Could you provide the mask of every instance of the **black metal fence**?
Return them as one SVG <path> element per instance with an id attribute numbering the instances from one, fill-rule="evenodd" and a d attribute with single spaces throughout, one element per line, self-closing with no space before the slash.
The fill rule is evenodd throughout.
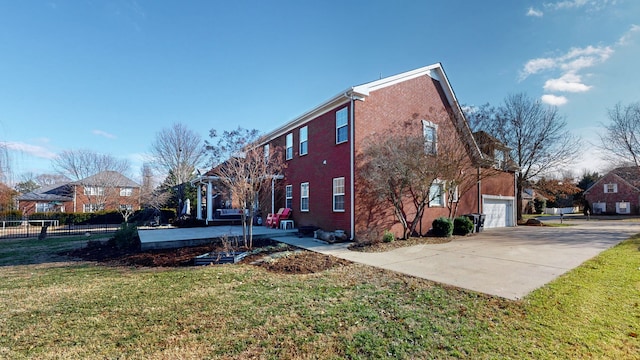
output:
<path id="1" fill-rule="evenodd" d="M 120 228 L 121 224 L 60 224 L 58 220 L 50 220 L 32 219 L 24 218 L 20 219 L 10 218 L 2 218 L 0 221 L 0 239 L 17 238 L 24 238 L 37 237 L 45 230 L 47 236 L 64 236 L 107 233 L 112 233 L 116 231 Z"/>

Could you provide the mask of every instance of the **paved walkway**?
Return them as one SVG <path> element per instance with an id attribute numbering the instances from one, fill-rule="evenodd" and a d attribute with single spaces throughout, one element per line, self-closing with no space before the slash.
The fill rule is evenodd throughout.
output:
<path id="1" fill-rule="evenodd" d="M 347 243 L 330 245 L 311 238 L 300 238 L 292 236 L 282 236 L 274 239 L 306 249 L 346 259 L 352 261 L 395 271 L 417 277 L 514 300 L 523 298 L 529 293 L 634 234 L 640 233 L 640 222 L 591 220 L 592 221 L 564 220 L 573 225 L 569 227 L 527 227 L 490 229 L 472 236 L 457 239 L 448 243 L 410 246 L 381 253 L 368 253 L 349 251 Z"/>

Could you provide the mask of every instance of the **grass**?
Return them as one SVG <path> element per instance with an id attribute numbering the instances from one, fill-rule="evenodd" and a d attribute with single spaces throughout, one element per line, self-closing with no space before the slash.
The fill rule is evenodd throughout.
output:
<path id="1" fill-rule="evenodd" d="M 508 301 L 356 264 L 310 275 L 281 275 L 248 265 L 232 265 L 169 269 L 107 267 L 91 263 L 23 262 L 24 257 L 44 258 L 41 245 L 24 246 L 18 265 L 9 265 L 7 243 L 0 243 L 3 265 L 0 269 L 0 358 L 22 359 L 113 358 L 148 359 L 261 358 L 271 359 L 292 358 L 512 358 L 516 359 L 635 358 L 640 351 L 640 237 L 634 237 L 605 252 L 520 301 Z M 60 248 L 78 245 L 72 238 L 52 245 Z"/>

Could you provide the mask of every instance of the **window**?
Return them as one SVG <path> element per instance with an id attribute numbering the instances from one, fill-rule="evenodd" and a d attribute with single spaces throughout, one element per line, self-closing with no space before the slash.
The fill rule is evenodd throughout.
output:
<path id="1" fill-rule="evenodd" d="M 263 146 L 264 161 L 266 165 L 269 161 L 270 153 L 270 148 L 269 144 L 267 144 Z"/>
<path id="2" fill-rule="evenodd" d="M 345 180 L 344 176 L 339 178 L 333 178 L 333 211 L 339 212 L 343 212 L 345 209 Z"/>
<path id="3" fill-rule="evenodd" d="M 348 108 L 344 108 L 336 112 L 336 144 L 339 144 L 348 141 Z"/>
<path id="4" fill-rule="evenodd" d="M 133 210 L 133 206 L 129 204 L 121 204 L 120 206 L 120 210 L 123 211 L 131 211 Z"/>
<path id="5" fill-rule="evenodd" d="M 423 127 L 423 132 L 425 144 L 425 152 L 428 154 L 437 154 L 437 125 L 429 121 L 424 120 L 422 121 Z"/>
<path id="6" fill-rule="evenodd" d="M 49 212 L 53 212 L 54 210 L 54 204 L 52 203 L 36 203 L 36 212 L 41 213 Z"/>
<path id="7" fill-rule="evenodd" d="M 612 183 L 608 184 L 605 184 L 604 187 L 604 193 L 616 193 L 618 192 L 617 185 L 618 184 Z"/>
<path id="8" fill-rule="evenodd" d="M 629 214 L 630 212 L 630 203 L 625 201 L 621 201 L 616 203 L 616 212 L 619 214 Z"/>
<path id="9" fill-rule="evenodd" d="M 458 186 L 453 186 L 455 187 L 450 187 L 447 189 L 447 193 L 451 202 L 458 202 L 459 200 L 459 190 Z"/>
<path id="10" fill-rule="evenodd" d="M 126 197 L 132 196 L 133 192 L 133 188 L 128 187 L 124 187 L 120 189 L 120 196 L 128 196 Z"/>
<path id="11" fill-rule="evenodd" d="M 95 196 L 100 196 L 104 195 L 104 189 L 103 187 L 91 186 L 85 186 L 84 189 L 84 195 Z"/>
<path id="12" fill-rule="evenodd" d="M 497 148 L 494 152 L 495 165 L 497 169 L 502 169 L 504 168 L 505 160 L 505 152 L 502 150 L 498 150 Z"/>
<path id="13" fill-rule="evenodd" d="M 301 184 L 301 201 L 300 210 L 306 212 L 310 211 L 309 210 L 309 183 L 307 182 Z"/>
<path id="14" fill-rule="evenodd" d="M 308 152 L 308 128 L 309 127 L 305 126 L 300 129 L 299 133 L 300 143 L 299 153 L 302 157 L 302 155 L 306 155 Z"/>
<path id="15" fill-rule="evenodd" d="M 290 133 L 286 135 L 286 160 L 289 160 L 293 158 L 293 135 L 294 134 Z"/>
<path id="16" fill-rule="evenodd" d="M 293 202 L 292 185 L 286 185 L 285 190 L 285 207 L 288 208 L 292 208 L 293 206 Z"/>
<path id="17" fill-rule="evenodd" d="M 433 182 L 430 188 L 429 195 L 429 206 L 432 207 L 440 207 L 444 206 L 443 191 L 443 184 L 440 182 Z"/>
<path id="18" fill-rule="evenodd" d="M 83 207 L 83 211 L 86 213 L 90 213 L 102 210 L 104 210 L 104 205 L 102 204 L 84 204 Z"/>

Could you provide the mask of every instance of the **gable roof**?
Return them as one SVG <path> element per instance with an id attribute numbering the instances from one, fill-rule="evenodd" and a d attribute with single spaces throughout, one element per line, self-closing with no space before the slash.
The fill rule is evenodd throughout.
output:
<path id="1" fill-rule="evenodd" d="M 104 171 L 99 173 L 77 181 L 72 182 L 69 184 L 76 185 L 103 186 L 107 184 L 110 186 L 119 187 L 140 187 L 140 185 L 135 182 L 127 177 L 115 171 Z"/>
<path id="2" fill-rule="evenodd" d="M 422 76 L 428 76 L 440 83 L 446 99 L 455 115 L 456 125 L 469 145 L 472 156 L 474 160 L 478 161 L 483 159 L 483 155 L 473 137 L 472 132 L 445 73 L 441 63 L 437 63 L 359 85 L 350 87 L 309 111 L 290 121 L 270 132 L 264 135 L 260 144 L 264 144 L 283 135 L 292 129 L 310 121 L 322 114 L 337 107 L 349 103 L 352 99 L 357 100 L 365 101 L 371 92 Z"/>
<path id="3" fill-rule="evenodd" d="M 589 192 L 593 188 L 598 185 L 603 181 L 610 181 L 607 179 L 611 176 L 616 177 L 635 189 L 636 191 L 640 191 L 640 167 L 634 166 L 627 167 L 622 167 L 616 168 L 612 170 L 606 174 L 593 184 L 586 190 L 585 189 L 585 194 Z"/>
<path id="4" fill-rule="evenodd" d="M 16 200 L 23 201 L 73 201 L 73 196 L 68 196 L 71 192 L 70 188 L 69 183 L 63 183 L 61 184 L 57 184 L 44 186 L 37 189 L 31 192 L 18 196 Z"/>

